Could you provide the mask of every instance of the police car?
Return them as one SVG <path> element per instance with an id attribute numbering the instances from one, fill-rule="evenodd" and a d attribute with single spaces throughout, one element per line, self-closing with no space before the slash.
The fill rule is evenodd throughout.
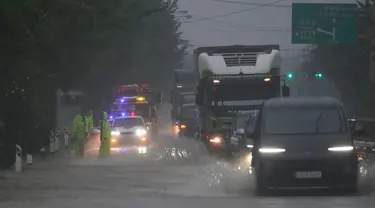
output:
<path id="1" fill-rule="evenodd" d="M 144 152 L 149 145 L 150 144 L 149 139 L 148 127 L 141 116 L 133 116 L 123 116 L 114 118 L 111 125 L 111 150 L 118 151 L 118 150 L 122 151 L 126 151 L 134 147 L 138 148 L 138 151 Z"/>

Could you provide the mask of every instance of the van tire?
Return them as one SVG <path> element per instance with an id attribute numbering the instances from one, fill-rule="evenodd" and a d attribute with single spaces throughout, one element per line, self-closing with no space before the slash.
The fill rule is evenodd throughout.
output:
<path id="1" fill-rule="evenodd" d="M 261 196 L 267 195 L 267 188 L 265 182 L 265 180 L 261 171 L 259 168 L 255 168 L 255 179 L 256 191 L 255 189 L 256 195 Z M 259 163 L 258 166 L 259 167 L 260 167 Z"/>
<path id="2" fill-rule="evenodd" d="M 256 195 L 259 196 L 263 196 L 267 195 L 267 188 L 265 187 L 264 180 L 260 178 L 256 178 Z"/>

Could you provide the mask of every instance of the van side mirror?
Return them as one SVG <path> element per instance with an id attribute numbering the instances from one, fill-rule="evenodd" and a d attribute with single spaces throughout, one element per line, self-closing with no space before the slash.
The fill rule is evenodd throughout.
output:
<path id="1" fill-rule="evenodd" d="M 255 136 L 255 132 L 250 130 L 246 130 L 245 132 L 245 136 L 248 138 L 253 139 Z"/>
<path id="2" fill-rule="evenodd" d="M 290 95 L 290 88 L 288 86 L 284 85 L 282 87 L 282 96 L 285 97 L 289 97 Z"/>

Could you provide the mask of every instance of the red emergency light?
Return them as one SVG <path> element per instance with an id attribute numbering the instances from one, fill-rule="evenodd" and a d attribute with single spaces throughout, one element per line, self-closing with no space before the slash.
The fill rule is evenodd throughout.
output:
<path id="1" fill-rule="evenodd" d="M 130 112 L 130 116 L 135 116 L 137 114 L 134 112 Z"/>
<path id="2" fill-rule="evenodd" d="M 117 90 L 119 92 L 121 92 L 121 90 L 129 89 L 133 89 L 138 91 L 139 87 L 138 85 L 134 84 L 132 85 L 120 85 Z"/>

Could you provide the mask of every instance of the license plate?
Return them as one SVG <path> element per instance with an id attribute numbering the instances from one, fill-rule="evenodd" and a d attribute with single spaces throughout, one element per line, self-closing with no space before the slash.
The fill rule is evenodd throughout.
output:
<path id="1" fill-rule="evenodd" d="M 310 179 L 321 178 L 322 176 L 322 172 L 320 171 L 312 171 L 308 172 L 297 172 L 295 173 L 295 177 L 299 179 Z"/>

